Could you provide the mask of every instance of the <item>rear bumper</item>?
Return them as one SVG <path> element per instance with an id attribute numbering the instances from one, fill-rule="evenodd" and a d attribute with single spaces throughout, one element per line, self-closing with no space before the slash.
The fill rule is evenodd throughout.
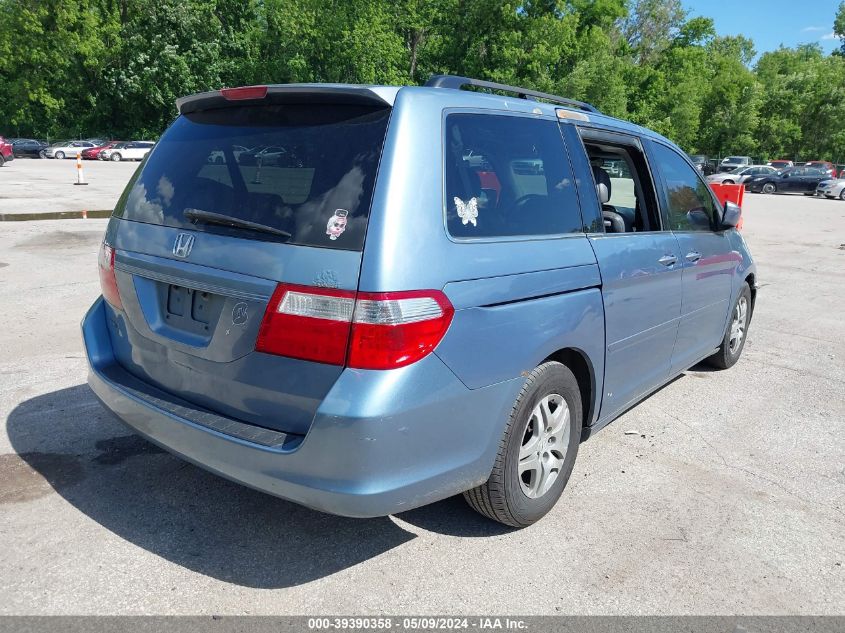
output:
<path id="1" fill-rule="evenodd" d="M 510 408 L 523 382 L 521 378 L 480 389 L 468 390 L 433 353 L 412 366 L 392 371 L 345 370 L 318 409 L 307 435 L 292 449 L 269 447 L 232 436 L 175 414 L 120 382 L 120 371 L 109 371 L 116 366 L 106 322 L 107 312 L 100 297 L 83 319 L 82 329 L 89 366 L 89 384 L 103 406 L 143 437 L 199 466 L 236 482 L 322 511 L 353 517 L 384 516 L 430 503 L 474 487 L 488 478 Z"/>

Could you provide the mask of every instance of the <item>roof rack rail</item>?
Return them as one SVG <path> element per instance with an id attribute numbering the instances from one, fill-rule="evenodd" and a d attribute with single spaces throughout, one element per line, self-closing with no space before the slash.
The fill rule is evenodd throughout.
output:
<path id="1" fill-rule="evenodd" d="M 506 92 L 514 93 L 520 98 L 531 100 L 543 99 L 556 104 L 569 106 L 595 113 L 600 113 L 598 109 L 587 103 L 551 94 L 484 80 L 476 79 L 453 75 L 432 75 L 425 84 L 426 87 L 455 89 L 459 90 L 466 86 L 471 86 Z"/>

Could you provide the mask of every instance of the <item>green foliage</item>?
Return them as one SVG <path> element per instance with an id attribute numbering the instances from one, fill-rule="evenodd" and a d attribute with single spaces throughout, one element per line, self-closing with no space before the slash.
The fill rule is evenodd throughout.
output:
<path id="1" fill-rule="evenodd" d="M 530 87 L 589 101 L 605 112 L 651 127 L 692 152 L 714 155 L 748 154 L 769 158 L 800 156 L 845 162 L 845 1 L 834 18 L 834 31 L 843 41 L 843 51 L 827 57 L 814 45 L 763 54 L 753 68 L 754 44 L 745 37 L 718 37 L 710 18 L 687 16 L 680 0 L 155 0 L 0 0 L 0 131 L 11 136 L 67 137 L 100 134 L 123 138 L 156 137 L 175 115 L 174 99 L 193 92 L 254 83 L 325 82 L 420 84 L 432 73 L 456 73 Z"/>

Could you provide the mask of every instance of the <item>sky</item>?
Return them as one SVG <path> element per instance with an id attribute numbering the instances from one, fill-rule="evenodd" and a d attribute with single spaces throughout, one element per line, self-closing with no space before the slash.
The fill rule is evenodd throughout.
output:
<path id="1" fill-rule="evenodd" d="M 782 44 L 788 47 L 814 42 L 820 44 L 826 53 L 830 53 L 840 45 L 840 40 L 833 35 L 833 24 L 840 0 L 682 0 L 684 7 L 689 10 L 691 16 L 704 16 L 712 18 L 718 35 L 743 35 L 753 40 L 758 56 L 765 52 L 775 50 Z"/>

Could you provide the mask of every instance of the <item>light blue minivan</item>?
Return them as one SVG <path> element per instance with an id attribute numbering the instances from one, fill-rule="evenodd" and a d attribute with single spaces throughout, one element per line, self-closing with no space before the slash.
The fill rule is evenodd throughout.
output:
<path id="1" fill-rule="evenodd" d="M 322 511 L 357 517 L 389 515 L 461 493 L 476 511 L 510 526 L 527 526 L 549 512 L 565 488 L 581 442 L 682 371 L 705 359 L 720 368 L 731 367 L 742 353 L 756 297 L 756 269 L 737 226 L 740 208 L 719 204 L 683 151 L 650 130 L 603 115 L 588 104 L 516 87 L 453 76 L 435 76 L 423 87 L 339 85 L 270 85 L 218 90 L 180 99 L 179 115 L 133 177 L 115 208 L 99 255 L 102 293 L 81 324 L 90 365 L 89 384 L 104 406 L 138 433 L 182 458 L 232 480 Z"/>

